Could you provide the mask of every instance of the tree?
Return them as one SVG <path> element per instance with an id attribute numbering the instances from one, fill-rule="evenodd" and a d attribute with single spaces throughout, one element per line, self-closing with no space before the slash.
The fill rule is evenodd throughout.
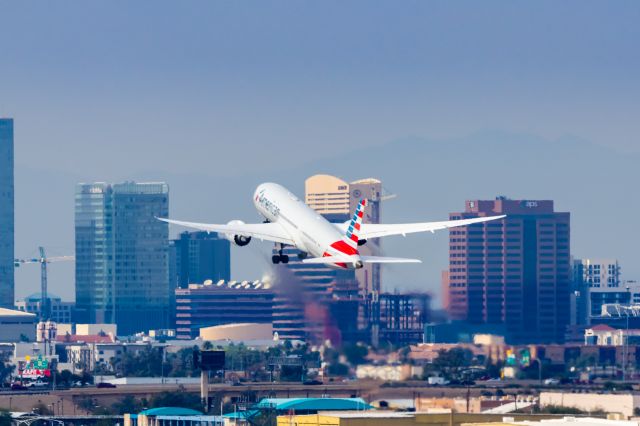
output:
<path id="1" fill-rule="evenodd" d="M 33 406 L 32 411 L 40 415 L 51 415 L 53 414 L 51 410 L 45 404 L 40 401 L 38 403 Z"/>
<path id="2" fill-rule="evenodd" d="M 345 345 L 343 348 L 343 353 L 351 365 L 356 366 L 365 363 L 365 358 L 368 354 L 368 350 L 366 346 L 362 345 L 355 345 Z"/>
<path id="3" fill-rule="evenodd" d="M 156 395 L 151 399 L 150 404 L 152 408 L 160 407 L 173 406 L 193 409 L 201 411 L 202 409 L 202 404 L 199 395 L 186 392 L 185 386 L 180 386 L 177 391 L 167 391 Z"/>
<path id="4" fill-rule="evenodd" d="M 2 360 L 0 360 L 0 383 L 3 383 L 8 381 L 8 380 L 12 375 L 15 369 L 15 365 L 13 365 L 9 364 L 8 359 L 9 358 L 8 354 L 5 354 Z"/>
<path id="5" fill-rule="evenodd" d="M 453 348 L 449 350 L 440 350 L 437 357 L 433 362 L 433 368 L 438 371 L 439 371 L 446 377 L 450 379 L 459 379 L 460 373 L 463 368 L 470 366 L 473 358 L 473 355 L 469 349 Z"/>
<path id="6" fill-rule="evenodd" d="M 347 365 L 340 363 L 335 363 L 328 366 L 328 371 L 329 375 L 340 376 L 344 376 L 348 375 L 349 371 L 349 367 Z"/>
<path id="7" fill-rule="evenodd" d="M 139 413 L 143 407 L 141 402 L 131 395 L 127 395 L 119 401 L 113 404 L 112 408 L 115 413 L 122 415 L 128 413 Z"/>
<path id="8" fill-rule="evenodd" d="M 8 411 L 2 410 L 0 410 L 0 426 L 10 426 L 13 424 L 11 415 Z"/>

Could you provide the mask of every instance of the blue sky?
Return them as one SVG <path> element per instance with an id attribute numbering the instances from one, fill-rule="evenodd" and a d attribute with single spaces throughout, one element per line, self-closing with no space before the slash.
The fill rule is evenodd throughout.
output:
<path id="1" fill-rule="evenodd" d="M 196 174 L 217 187 L 226 177 L 247 174 L 270 177 L 309 162 L 327 160 L 360 150 L 372 150 L 402 138 L 455 139 L 489 130 L 527 134 L 550 140 L 569 137 L 628 155 L 640 155 L 640 79 L 640 4 L 633 1 L 482 1 L 327 1 L 323 2 L 283 1 L 228 2 L 218 1 L 99 1 L 15 2 L 0 0 L 0 115 L 16 118 L 17 214 L 17 255 L 28 255 L 44 238 L 49 245 L 73 248 L 73 237 L 50 229 L 73 230 L 67 203 L 72 203 L 73 188 L 46 188 L 43 176 L 69 176 L 66 181 L 105 181 L 141 177 L 160 180 L 179 174 Z M 30 209 L 43 199 L 42 190 L 66 195 L 46 206 L 47 218 L 34 225 Z M 337 171 L 347 178 L 381 174 L 360 164 L 360 170 Z M 208 195 L 184 190 L 179 199 L 189 202 Z M 20 274 L 19 288 L 32 288 L 33 277 Z M 67 271 L 59 292 L 65 293 L 73 274 Z M 386 175 L 403 165 L 390 161 Z M 249 195 L 253 188 L 237 188 Z M 295 187 L 299 182 L 281 182 Z"/>

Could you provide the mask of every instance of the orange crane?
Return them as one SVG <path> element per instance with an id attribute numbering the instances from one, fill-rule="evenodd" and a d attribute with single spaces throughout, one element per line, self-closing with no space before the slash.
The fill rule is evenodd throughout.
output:
<path id="1" fill-rule="evenodd" d="M 45 321 L 49 319 L 50 311 L 50 301 L 48 296 L 47 271 L 47 264 L 55 262 L 67 261 L 71 261 L 75 260 L 75 256 L 69 256 L 47 257 L 44 247 L 38 247 L 40 256 L 38 258 L 24 259 L 15 259 L 14 266 L 18 267 L 24 264 L 35 264 L 39 263 L 41 266 L 41 290 L 40 313 L 40 321 Z"/>

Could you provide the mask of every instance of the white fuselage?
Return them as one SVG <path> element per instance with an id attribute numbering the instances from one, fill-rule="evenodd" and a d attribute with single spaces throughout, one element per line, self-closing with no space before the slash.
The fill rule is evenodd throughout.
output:
<path id="1" fill-rule="evenodd" d="M 254 194 L 253 201 L 257 211 L 270 222 L 280 224 L 289 234 L 297 248 L 313 257 L 320 257 L 330 255 L 344 255 L 344 252 L 331 246 L 340 242 L 344 236 L 337 227 L 312 209 L 281 185 L 273 183 L 265 183 L 258 186 Z"/>

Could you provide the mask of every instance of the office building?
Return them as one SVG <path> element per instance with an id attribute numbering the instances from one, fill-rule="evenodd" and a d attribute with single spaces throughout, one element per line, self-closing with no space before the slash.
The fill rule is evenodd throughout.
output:
<path id="1" fill-rule="evenodd" d="M 201 284 L 190 283 L 186 288 L 179 288 L 175 289 L 176 311 L 176 338 L 181 339 L 193 339 L 199 336 L 202 328 L 227 324 L 250 323 L 271 324 L 273 320 L 273 312 L 274 294 L 273 290 L 268 282 L 257 281 L 249 282 L 225 281 L 221 280 L 217 282 L 207 281 Z"/>
<path id="2" fill-rule="evenodd" d="M 476 324 L 505 325 L 509 343 L 559 343 L 563 341 L 570 314 L 570 301 L 569 297 L 571 274 L 569 247 L 570 233 L 570 214 L 554 211 L 553 201 L 511 200 L 504 197 L 499 197 L 494 200 L 467 200 L 465 211 L 450 214 L 451 220 L 507 214 L 505 219 L 450 230 L 449 293 L 449 313 L 452 319 Z"/>
<path id="3" fill-rule="evenodd" d="M 169 281 L 168 236 L 168 225 L 155 217 L 168 217 L 168 186 L 163 183 L 143 183 L 127 182 L 120 184 L 95 183 L 91 184 L 79 184 L 76 189 L 75 212 L 76 252 L 76 299 L 78 322 L 97 323 L 116 323 L 121 335 L 128 335 L 138 332 L 169 327 L 171 292 Z"/>
<path id="4" fill-rule="evenodd" d="M 0 118 L 0 307 L 13 308 L 14 300 L 14 145 L 13 119 Z"/>
<path id="5" fill-rule="evenodd" d="M 197 232 L 182 232 L 178 238 L 170 242 L 170 250 L 175 251 L 171 256 L 176 264 L 170 269 L 176 272 L 172 279 L 174 287 L 186 288 L 191 283 L 202 283 L 208 280 L 216 282 L 220 280 L 230 281 L 230 243 L 227 239 L 219 237 L 217 233 Z"/>
<path id="6" fill-rule="evenodd" d="M 75 307 L 75 302 L 63 302 L 60 297 L 48 292 L 49 306 L 48 306 L 50 313 L 49 320 L 58 323 L 63 323 L 67 324 L 72 322 L 72 313 Z M 41 311 L 42 298 L 41 293 L 34 293 L 16 302 L 15 307 L 19 311 L 31 313 L 39 315 Z"/>
<path id="7" fill-rule="evenodd" d="M 620 275 L 620 266 L 617 260 L 613 259 L 573 259 L 573 277 L 572 281 L 575 298 L 576 310 L 576 323 L 586 325 L 591 324 L 591 318 L 601 316 L 603 304 L 640 304 L 640 285 L 634 281 L 622 282 Z"/>
<path id="8" fill-rule="evenodd" d="M 378 335 L 374 337 L 378 340 L 373 342 L 374 346 L 383 345 L 390 345 L 401 347 L 424 342 L 425 327 L 431 322 L 431 296 L 427 293 L 409 293 L 401 294 L 383 293 L 369 299 L 368 310 L 370 316 L 369 321 L 378 331 Z"/>
<path id="9" fill-rule="evenodd" d="M 341 179 L 334 176 L 320 174 L 309 177 L 305 182 L 305 202 L 312 208 L 331 222 L 340 223 L 349 220 L 361 199 L 367 198 L 368 202 L 363 219 L 363 223 L 380 223 L 381 218 L 382 184 L 380 180 L 372 178 L 363 179 L 348 183 Z M 367 264 L 362 268 L 356 271 L 356 279 L 359 283 L 360 293 L 363 298 L 369 293 L 381 291 L 380 264 Z M 380 255 L 380 239 L 374 239 L 359 247 L 359 251 L 364 255 Z"/>
<path id="10" fill-rule="evenodd" d="M 589 288 L 601 288 L 605 287 L 612 288 L 616 288 L 620 286 L 620 267 L 617 260 L 611 259 L 574 259 L 573 264 L 573 268 L 574 280 L 579 281 Z"/>

